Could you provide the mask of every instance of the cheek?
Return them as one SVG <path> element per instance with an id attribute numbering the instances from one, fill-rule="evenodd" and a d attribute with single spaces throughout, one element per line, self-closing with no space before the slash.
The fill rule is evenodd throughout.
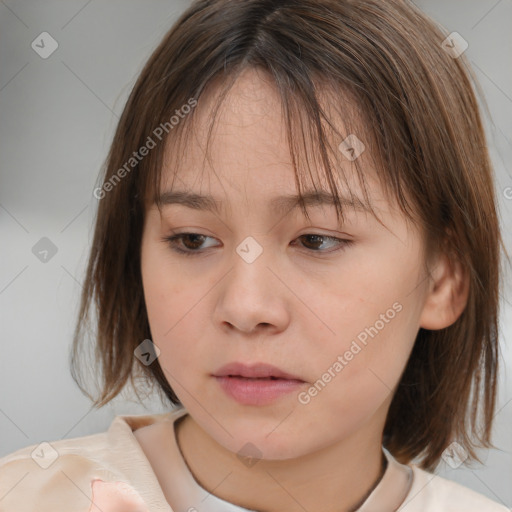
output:
<path id="1" fill-rule="evenodd" d="M 143 245 L 141 269 L 145 301 L 153 341 L 160 351 L 159 362 L 172 386 L 172 375 L 178 379 L 185 369 L 189 369 L 198 364 L 197 353 L 201 351 L 200 342 L 205 323 L 208 318 L 204 299 L 212 285 L 207 282 L 196 279 L 170 260 L 165 250 L 154 243 L 147 246 Z M 191 340 L 195 341 L 192 345 Z"/>
<path id="2" fill-rule="evenodd" d="M 386 412 L 409 356 L 416 334 L 412 324 L 408 319 L 409 311 L 405 305 L 383 328 L 379 322 L 375 328 L 375 317 L 367 312 L 359 314 L 358 321 L 362 321 L 363 329 L 355 328 L 350 321 L 346 320 L 347 332 L 351 328 L 352 336 L 342 334 L 342 324 L 338 324 L 340 331 L 336 342 L 327 344 L 320 350 L 316 349 L 307 360 L 312 369 L 310 387 L 297 397 L 299 416 L 307 425 L 307 429 L 316 433 L 316 437 L 325 443 L 334 442 L 337 438 L 351 435 L 373 418 L 384 422 Z M 365 314 L 369 321 L 364 322 Z"/>
<path id="3" fill-rule="evenodd" d="M 162 339 L 186 313 L 185 308 L 199 291 L 189 284 L 191 282 L 180 267 L 169 256 L 169 250 L 164 243 L 157 240 L 158 235 L 157 228 L 152 228 L 145 235 L 142 242 L 141 259 L 141 270 L 145 301 L 152 334 L 156 339 Z"/>
<path id="4" fill-rule="evenodd" d="M 157 346 L 160 351 L 158 359 L 161 368 L 168 382 L 179 396 L 182 390 L 180 383 L 188 388 L 190 377 L 194 373 L 192 370 L 198 361 L 196 345 L 190 343 L 191 339 L 198 339 L 199 331 L 191 332 L 191 325 L 198 327 L 198 323 L 190 324 L 191 319 L 199 312 L 191 308 L 190 304 L 197 302 L 191 293 L 177 286 L 174 280 L 171 284 L 168 279 L 164 279 L 147 275 L 146 305 L 153 343 Z"/>
<path id="5" fill-rule="evenodd" d="M 311 366 L 310 379 L 314 384 L 304 401 L 316 402 L 318 406 L 336 412 L 337 417 L 363 417 L 376 409 L 394 390 L 406 365 L 418 331 L 418 320 L 421 313 L 423 287 L 414 285 L 419 282 L 418 264 L 410 254 L 408 261 L 383 257 L 381 253 L 382 258 L 371 265 L 369 260 L 360 261 L 361 271 L 354 268 L 342 276 L 340 280 L 326 287 L 319 310 L 326 322 L 331 328 L 331 332 L 315 339 L 309 346 L 308 362 Z"/>

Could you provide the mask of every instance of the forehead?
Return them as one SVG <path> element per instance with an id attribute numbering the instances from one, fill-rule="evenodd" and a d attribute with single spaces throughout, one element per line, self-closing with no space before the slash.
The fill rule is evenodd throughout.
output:
<path id="1" fill-rule="evenodd" d="M 382 184 L 376 165 L 367 149 L 353 162 L 338 147 L 347 135 L 355 130 L 360 138 L 367 142 L 362 122 L 357 116 L 353 103 L 342 101 L 343 95 L 338 95 L 336 100 L 326 92 L 317 92 L 323 110 L 335 128 L 334 132 L 325 124 L 325 135 L 330 151 L 328 158 L 332 173 L 328 176 L 311 121 L 304 114 L 306 107 L 299 105 L 291 126 L 287 126 L 282 99 L 275 83 L 262 71 L 249 68 L 237 78 L 227 91 L 222 80 L 212 81 L 200 97 L 191 117 L 184 120 L 176 135 L 171 132 L 166 141 L 162 167 L 158 170 L 156 190 L 148 199 L 147 206 L 179 204 L 198 209 L 230 215 L 235 207 L 240 213 L 243 208 L 259 208 L 269 215 L 297 206 L 296 195 L 306 195 L 303 208 L 334 206 L 339 199 L 341 209 L 337 208 L 343 219 L 346 211 L 372 213 L 381 224 L 381 212 L 388 211 L 400 215 L 395 199 Z"/>
<path id="2" fill-rule="evenodd" d="M 316 189 L 332 193 L 330 180 L 326 173 L 315 135 L 314 128 L 303 113 L 298 113 L 298 118 L 293 120 L 295 133 L 290 134 L 287 127 L 279 93 L 271 79 L 262 71 L 250 68 L 241 73 L 223 98 L 223 88 L 215 81 L 201 96 L 192 118 L 183 129 L 184 137 L 169 136 L 166 145 L 159 190 L 165 191 L 175 187 L 175 181 L 183 188 L 194 191 L 215 189 L 224 194 L 236 193 L 247 196 L 260 193 L 274 194 L 279 191 L 288 194 L 297 193 L 297 187 L 293 157 L 305 189 Z M 329 157 L 335 183 L 341 195 L 347 195 L 350 191 L 361 192 L 361 180 L 355 171 L 356 162 L 363 169 L 365 183 L 375 189 L 380 188 L 376 171 L 367 150 L 360 155 L 357 162 L 350 161 L 338 147 L 342 141 L 341 136 L 325 131 L 332 150 Z M 354 119 L 353 107 L 347 106 L 346 113 L 350 108 L 350 114 L 344 118 L 331 112 L 339 130 L 343 133 L 347 119 Z M 335 109 L 325 99 L 322 108 L 326 111 Z M 361 140 L 365 136 L 357 122 Z M 290 136 L 294 151 L 293 156 L 290 148 Z M 300 130 L 296 121 L 302 121 Z"/>

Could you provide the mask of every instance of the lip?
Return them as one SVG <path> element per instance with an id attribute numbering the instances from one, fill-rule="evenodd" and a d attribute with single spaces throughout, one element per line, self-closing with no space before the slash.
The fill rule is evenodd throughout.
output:
<path id="1" fill-rule="evenodd" d="M 237 377 L 254 378 L 268 378 L 273 377 L 279 379 L 303 381 L 300 377 L 287 373 L 272 365 L 264 363 L 257 363 L 249 365 L 243 363 L 233 362 L 222 367 L 214 373 L 215 377 L 233 376 Z"/>
<path id="2" fill-rule="evenodd" d="M 258 363 L 250 365 L 235 362 L 223 366 L 212 375 L 226 394 L 239 403 L 245 405 L 265 405 L 274 402 L 292 392 L 297 390 L 306 382 L 297 376 L 287 373 L 272 365 L 262 363 Z"/>

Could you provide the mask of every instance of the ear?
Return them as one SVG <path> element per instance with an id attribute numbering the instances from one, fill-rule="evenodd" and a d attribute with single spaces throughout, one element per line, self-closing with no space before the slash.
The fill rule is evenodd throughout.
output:
<path id="1" fill-rule="evenodd" d="M 457 320 L 464 310 L 466 306 L 469 292 L 469 276 L 458 259 L 454 258 L 449 258 L 447 254 L 443 253 L 438 256 L 437 260 L 434 264 L 429 281 L 429 286 L 421 316 L 420 317 L 420 327 L 425 329 L 436 330 L 445 328 L 451 325 Z"/>

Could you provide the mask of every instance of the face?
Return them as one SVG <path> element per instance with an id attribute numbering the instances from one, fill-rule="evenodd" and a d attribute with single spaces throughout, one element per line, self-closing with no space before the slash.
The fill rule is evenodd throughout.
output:
<path id="1" fill-rule="evenodd" d="M 147 310 L 154 344 L 160 349 L 159 362 L 171 386 L 196 423 L 214 440 L 235 453 L 248 443 L 255 445 L 265 459 L 295 458 L 325 448 L 369 426 L 381 431 L 392 396 L 411 351 L 418 330 L 427 287 L 423 269 L 423 244 L 419 233 L 384 195 L 365 152 L 359 157 L 366 173 L 371 201 L 384 227 L 368 212 L 348 204 L 344 209 L 344 223 L 338 223 L 334 205 L 313 202 L 308 208 L 309 220 L 293 204 L 276 203 L 275 198 L 297 193 L 278 95 L 260 73 L 250 70 L 241 75 L 222 108 L 211 143 L 211 167 L 202 168 L 211 97 L 201 98 L 196 111 L 195 131 L 174 182 L 170 157 L 164 170 L 162 190 L 214 196 L 218 210 L 198 209 L 169 200 L 161 212 L 154 205 L 147 210 L 142 243 L 142 275 Z M 352 173 L 352 163 L 347 159 L 344 168 L 355 196 L 364 197 Z M 329 193 L 329 185 L 318 176 L 317 187 Z"/>

